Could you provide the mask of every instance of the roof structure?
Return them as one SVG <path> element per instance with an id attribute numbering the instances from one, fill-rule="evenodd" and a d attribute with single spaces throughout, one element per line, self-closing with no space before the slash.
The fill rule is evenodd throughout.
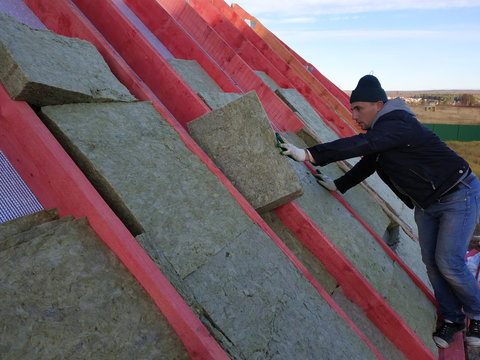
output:
<path id="1" fill-rule="evenodd" d="M 320 171 L 336 178 L 349 169 L 358 159 L 350 159 L 318 169 L 307 163 L 296 163 L 275 153 L 275 132 L 301 147 L 357 134 L 361 131 L 351 119 L 347 95 L 240 6 L 229 6 L 222 0 L 10 0 L 1 2 L 0 11 L 14 17 L 0 16 L 1 40 L 5 54 L 0 71 L 0 184 L 14 183 L 1 196 L 12 200 L 0 210 L 0 259 L 10 290 L 1 292 L 0 324 L 11 335 L 0 338 L 1 357 L 38 358 L 45 353 L 71 358 L 99 355 L 125 359 L 140 353 L 143 358 L 242 359 L 465 359 L 461 335 L 449 349 L 439 352 L 430 337 L 436 324 L 436 304 L 422 263 L 412 213 L 375 175 L 343 196 L 320 187 L 312 175 Z M 17 35 L 54 45 L 43 54 L 25 41 L 12 44 Z M 85 63 L 82 54 L 93 64 L 77 73 Z M 72 57 L 72 48 L 82 49 Z"/>

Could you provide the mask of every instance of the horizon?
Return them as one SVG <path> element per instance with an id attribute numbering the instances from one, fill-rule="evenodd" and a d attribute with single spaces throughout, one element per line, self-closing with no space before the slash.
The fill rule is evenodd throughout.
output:
<path id="1" fill-rule="evenodd" d="M 409 90 L 395 89 L 393 90 L 383 89 L 387 92 L 448 92 L 452 93 L 469 92 L 479 92 L 480 94 L 480 88 L 478 89 L 413 89 Z M 353 91 L 353 89 L 342 89 L 342 91 Z"/>
<path id="2" fill-rule="evenodd" d="M 341 89 L 354 89 L 359 79 L 366 74 L 373 74 L 378 78 L 386 91 L 409 91 L 480 90 L 480 72 L 478 65 L 480 53 L 480 0 L 466 0 L 456 4 L 446 0 L 432 1 L 416 1 L 410 0 L 394 3 L 388 3 L 377 1 L 359 0 L 352 4 L 347 0 L 299 0 L 295 2 L 284 0 L 236 0 L 226 2 L 230 5 L 236 3 L 260 21 L 263 25 Z"/>

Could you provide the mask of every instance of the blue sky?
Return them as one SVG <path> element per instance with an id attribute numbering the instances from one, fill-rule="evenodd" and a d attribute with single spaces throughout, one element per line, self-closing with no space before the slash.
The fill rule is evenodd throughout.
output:
<path id="1" fill-rule="evenodd" d="M 235 0 L 226 3 L 237 3 L 339 87 L 344 90 L 352 90 L 362 75 L 371 74 L 377 76 L 386 90 L 480 89 L 480 0 L 418 1 L 407 0 L 394 2 L 383 1 L 349 0 Z"/>

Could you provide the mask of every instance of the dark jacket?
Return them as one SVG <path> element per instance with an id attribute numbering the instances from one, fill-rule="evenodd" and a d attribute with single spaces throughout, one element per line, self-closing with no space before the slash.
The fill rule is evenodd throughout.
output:
<path id="1" fill-rule="evenodd" d="M 338 190 L 343 193 L 365 179 L 376 171 L 383 181 L 411 208 L 418 206 L 425 208 L 437 200 L 444 193 L 452 187 L 467 171 L 469 166 L 467 162 L 448 147 L 430 130 L 418 122 L 414 114 L 404 103 L 400 98 L 388 101 L 375 118 L 371 127 L 366 133 L 317 145 L 308 149 L 312 155 L 317 165 L 323 166 L 332 162 L 360 156 L 364 156 L 351 170 L 335 181 Z"/>

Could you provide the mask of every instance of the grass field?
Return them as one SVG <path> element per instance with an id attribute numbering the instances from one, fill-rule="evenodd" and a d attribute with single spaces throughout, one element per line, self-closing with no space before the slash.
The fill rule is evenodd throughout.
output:
<path id="1" fill-rule="evenodd" d="M 480 107 L 465 107 L 446 105 L 436 105 L 436 111 L 425 111 L 425 108 L 423 104 L 414 104 L 406 102 L 407 104 L 416 114 L 419 121 L 425 123 L 452 124 L 475 125 L 480 125 Z M 441 97 L 447 95 L 453 95 L 458 97 L 462 94 L 472 94 L 477 100 L 480 99 L 480 89 L 478 90 L 433 90 L 399 91 L 387 91 L 387 96 L 390 98 L 401 97 L 407 100 L 413 98 L 418 98 L 425 94 Z M 351 92 L 347 92 L 349 95 Z"/>
<path id="2" fill-rule="evenodd" d="M 425 111 L 425 107 L 422 105 L 408 105 L 416 114 L 419 121 L 423 123 L 450 124 L 475 125 L 480 125 L 480 108 L 457 107 L 453 106 L 443 105 L 436 106 L 436 111 Z"/>
<path id="3" fill-rule="evenodd" d="M 471 167 L 473 172 L 480 178 L 480 141 L 466 142 L 450 141 L 446 141 L 447 145 L 458 154 L 464 158 L 469 163 Z"/>

